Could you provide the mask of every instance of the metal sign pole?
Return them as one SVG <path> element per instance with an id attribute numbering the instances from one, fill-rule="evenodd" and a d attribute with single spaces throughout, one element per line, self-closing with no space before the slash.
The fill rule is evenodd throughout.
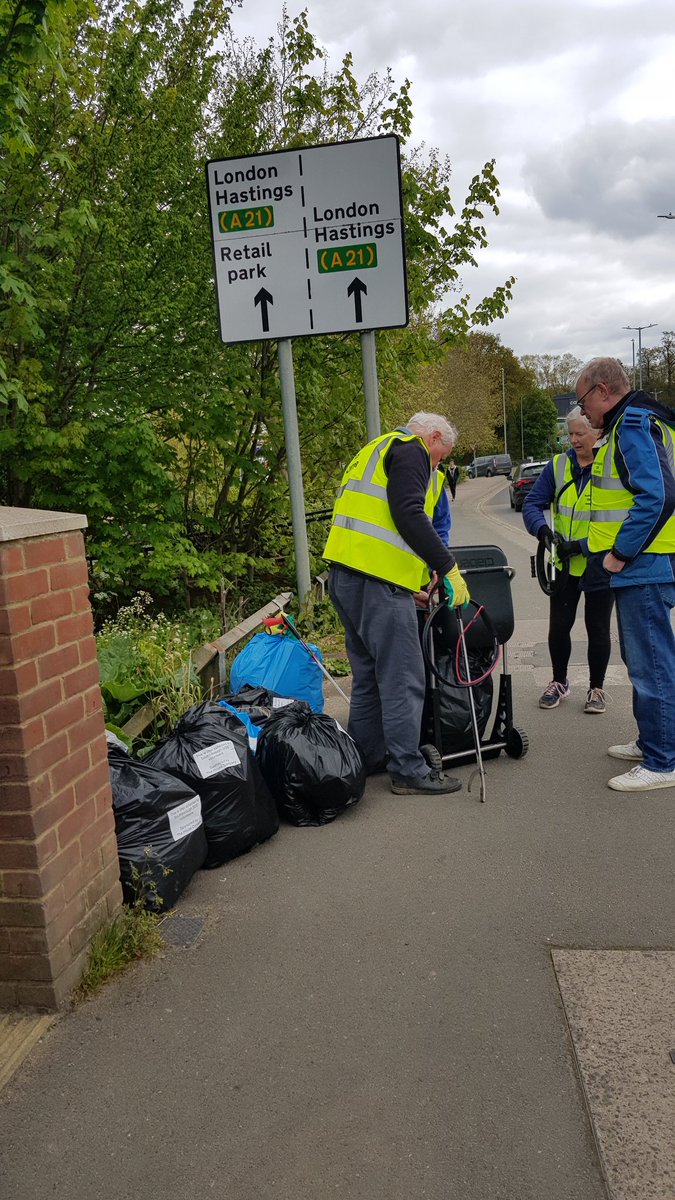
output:
<path id="1" fill-rule="evenodd" d="M 380 417 L 375 334 L 374 329 L 360 333 L 363 382 L 365 405 L 367 439 L 371 441 L 381 435 L 381 424 Z"/>
<path id="2" fill-rule="evenodd" d="M 292 344 L 291 339 L 281 339 L 278 343 L 278 354 L 287 461 L 295 557 L 298 600 L 301 607 L 307 600 L 311 586 L 310 565 L 305 514 L 305 508 L 293 367 Z"/>

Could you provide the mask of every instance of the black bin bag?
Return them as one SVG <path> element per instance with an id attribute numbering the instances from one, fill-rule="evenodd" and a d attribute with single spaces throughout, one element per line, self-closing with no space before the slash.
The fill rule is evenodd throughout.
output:
<path id="1" fill-rule="evenodd" d="M 222 699 L 236 709 L 245 712 L 257 726 L 262 726 L 268 718 L 276 712 L 293 707 L 297 711 L 311 711 L 308 701 L 284 697 L 262 686 L 244 685 L 239 691 L 225 695 Z"/>
<path id="2" fill-rule="evenodd" d="M 180 778 L 198 793 L 202 802 L 202 813 L 208 849 L 204 867 L 213 868 L 248 851 L 274 834 L 279 824 L 276 807 L 249 747 L 247 728 L 237 717 L 215 702 L 207 701 L 190 708 L 180 719 L 173 732 L 144 760 Z"/>
<path id="3" fill-rule="evenodd" d="M 142 760 L 134 759 L 123 750 L 110 745 L 108 754 L 121 879 L 125 903 L 133 903 L 142 898 L 146 906 L 157 911 L 166 911 L 174 905 L 206 858 L 207 846 L 201 812 L 201 800 L 192 787 Z"/>
<path id="4" fill-rule="evenodd" d="M 360 801 L 365 788 L 365 767 L 361 753 L 352 738 L 328 715 L 290 707 L 276 712 L 267 719 L 258 740 L 257 760 L 283 817 L 296 826 L 323 825 L 333 821 L 342 811 Z"/>

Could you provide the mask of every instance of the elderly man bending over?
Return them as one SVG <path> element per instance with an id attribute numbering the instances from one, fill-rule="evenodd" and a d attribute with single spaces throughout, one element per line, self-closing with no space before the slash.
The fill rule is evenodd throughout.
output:
<path id="1" fill-rule="evenodd" d="M 431 572 L 443 581 L 452 606 L 468 604 L 469 592 L 451 553 L 436 532 L 431 521 L 443 479 L 437 469 L 442 459 L 451 454 L 458 436 L 456 430 L 442 415 L 418 412 L 404 426 L 371 441 L 352 459 L 343 476 L 323 557 L 331 563 L 327 588 L 345 629 L 346 647 L 353 677 L 348 731 L 361 748 L 370 774 L 386 768 L 390 774 L 392 791 L 398 794 L 445 794 L 460 789 L 460 781 L 432 772 L 419 747 L 426 683 L 414 599 Z"/>

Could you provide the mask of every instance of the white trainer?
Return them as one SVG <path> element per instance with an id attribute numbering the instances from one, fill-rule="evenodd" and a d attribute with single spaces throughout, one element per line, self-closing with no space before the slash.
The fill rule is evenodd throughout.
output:
<path id="1" fill-rule="evenodd" d="M 633 792 L 642 791 L 649 791 L 669 787 L 675 787 L 675 770 L 664 772 L 655 772 L 645 768 L 642 764 L 638 764 L 625 773 L 610 779 L 607 784 L 612 790 Z"/>
<path id="2" fill-rule="evenodd" d="M 640 761 L 644 758 L 643 752 L 638 746 L 636 740 L 624 745 L 616 745 L 609 747 L 607 752 L 609 756 L 623 760 Z"/>

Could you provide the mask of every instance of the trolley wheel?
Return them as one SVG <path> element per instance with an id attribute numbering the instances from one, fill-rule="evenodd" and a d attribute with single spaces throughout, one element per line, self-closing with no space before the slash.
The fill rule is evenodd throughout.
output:
<path id="1" fill-rule="evenodd" d="M 420 746 L 420 752 L 433 772 L 441 772 L 443 768 L 443 761 L 441 753 L 434 744 L 429 743 Z"/>
<path id="2" fill-rule="evenodd" d="M 515 759 L 519 759 L 523 757 L 527 754 L 529 747 L 529 741 L 526 733 L 517 727 L 513 726 L 507 737 L 505 748 L 506 755 Z"/>

